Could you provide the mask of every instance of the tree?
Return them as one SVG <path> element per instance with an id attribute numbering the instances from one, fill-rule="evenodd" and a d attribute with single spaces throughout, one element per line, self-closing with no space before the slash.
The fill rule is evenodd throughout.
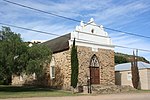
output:
<path id="1" fill-rule="evenodd" d="M 29 75 L 33 74 L 34 72 L 39 79 L 41 76 L 43 76 L 44 72 L 44 64 L 48 63 L 50 63 L 45 61 L 49 61 L 51 58 L 52 53 L 48 47 L 44 45 L 38 44 L 34 44 L 33 46 L 28 49 L 28 53 L 29 57 L 28 63 L 26 69 L 26 73 Z"/>
<path id="2" fill-rule="evenodd" d="M 128 61 L 125 56 L 117 55 L 115 55 L 115 64 L 127 63 Z"/>
<path id="3" fill-rule="evenodd" d="M 2 31 L 0 31 L 0 37 L 1 35 L 0 42 L 0 80 L 2 80 L 1 82 L 5 84 L 10 84 L 11 82 L 11 78 L 13 74 L 17 75 L 26 74 L 30 75 L 31 74 L 36 73 L 36 75 L 40 77 L 41 76 L 43 71 L 44 71 L 44 64 L 46 60 L 51 58 L 51 52 L 49 48 L 43 45 L 35 45 L 31 47 L 28 46 L 28 43 L 23 42 L 23 41 L 20 36 L 20 34 L 17 34 L 11 31 L 12 30 L 8 27 L 2 27 Z"/>
<path id="4" fill-rule="evenodd" d="M 74 39 L 72 48 L 71 53 L 71 86 L 74 88 L 76 88 L 78 81 L 78 64 L 79 66 L 78 62 L 77 49 L 77 47 L 75 45 L 75 39 Z"/>
<path id="5" fill-rule="evenodd" d="M 139 72 L 137 62 L 137 57 L 136 59 L 135 55 L 133 51 L 133 61 L 131 61 L 131 65 L 132 79 L 132 83 L 134 88 L 137 89 L 138 89 L 139 83 Z"/>
<path id="6" fill-rule="evenodd" d="M 4 84 L 8 84 L 12 81 L 11 80 L 12 73 L 17 73 L 21 70 L 23 69 L 21 68 L 16 63 L 16 57 L 18 60 L 18 58 L 24 51 L 24 46 L 26 49 L 26 46 L 21 43 L 23 42 L 21 38 L 20 39 L 20 34 L 17 34 L 11 31 L 12 30 L 8 27 L 2 27 L 2 31 L 0 31 L 0 33 L 2 37 L 0 43 L 1 41 L 0 46 L 0 60 L 1 58 L 0 65 L 1 65 L 0 68 L 1 66 L 0 71 L 1 69 L 0 76 L 2 81 L 3 79 Z"/>

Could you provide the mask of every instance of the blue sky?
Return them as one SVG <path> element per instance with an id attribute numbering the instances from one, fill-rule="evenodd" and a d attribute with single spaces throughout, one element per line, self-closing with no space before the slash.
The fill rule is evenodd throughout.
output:
<path id="1" fill-rule="evenodd" d="M 119 30 L 130 32 L 141 35 L 148 36 L 150 37 L 150 0 L 11 0 L 11 1 L 19 3 L 39 9 L 49 12 L 79 20 L 83 20 L 85 22 L 89 21 L 90 18 L 94 18 L 96 23 L 99 25 L 104 25 L 102 26 L 107 27 Z M 20 26 L 43 31 L 50 32 L 61 35 L 70 32 L 74 30 L 76 25 L 79 25 L 79 23 L 46 14 L 31 10 L 24 8 L 5 2 L 2 0 L 0 0 L 0 22 L 5 23 L 12 24 L 18 26 Z M 149 43 L 150 39 L 143 38 L 129 35 L 123 33 L 115 32 L 109 30 L 105 30 L 109 33 L 109 35 L 112 39 L 113 43 L 116 45 L 126 46 L 129 47 L 145 49 L 150 50 L 150 45 Z M 48 40 L 52 38 L 57 37 L 55 36 L 47 35 L 29 31 L 13 28 L 11 27 L 12 31 L 22 34 L 21 35 L 24 41 L 39 40 Z M 115 48 L 116 53 L 117 52 L 121 52 L 129 54 L 132 54 L 132 50 L 128 49 L 119 48 Z M 147 52 L 139 51 L 139 56 L 143 56 L 146 57 L 150 62 L 150 52 Z"/>

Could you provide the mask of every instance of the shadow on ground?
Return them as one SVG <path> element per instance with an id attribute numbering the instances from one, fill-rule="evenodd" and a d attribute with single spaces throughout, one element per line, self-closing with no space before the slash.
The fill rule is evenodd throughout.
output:
<path id="1" fill-rule="evenodd" d="M 34 92 L 32 91 L 37 92 L 35 91 L 41 92 L 39 91 L 43 92 L 46 91 L 44 92 L 49 91 L 51 92 L 56 91 L 56 90 L 46 87 L 41 87 L 27 86 L 8 86 L 2 85 L 4 86 L 0 86 L 0 92 Z"/>

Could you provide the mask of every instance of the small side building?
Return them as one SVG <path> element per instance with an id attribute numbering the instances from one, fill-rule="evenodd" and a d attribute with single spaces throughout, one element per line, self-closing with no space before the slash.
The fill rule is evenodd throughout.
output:
<path id="1" fill-rule="evenodd" d="M 119 64 L 115 66 L 115 81 L 116 85 L 129 85 L 133 87 L 132 82 L 131 66 L 131 63 L 122 63 L 124 64 Z M 140 77 L 139 88 L 145 90 L 150 90 L 150 64 L 144 62 L 138 61 L 139 77 Z"/>

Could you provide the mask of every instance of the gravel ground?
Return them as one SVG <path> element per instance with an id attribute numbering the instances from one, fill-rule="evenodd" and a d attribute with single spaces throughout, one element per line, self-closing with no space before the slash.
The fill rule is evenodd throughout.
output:
<path id="1" fill-rule="evenodd" d="M 40 97 L 26 98 L 14 98 L 4 99 L 0 99 L 1 100 L 150 100 L 150 93 L 135 93 L 131 94 L 128 93 L 124 94 L 111 94 L 103 95 L 89 96 L 75 96 L 61 97 Z"/>

